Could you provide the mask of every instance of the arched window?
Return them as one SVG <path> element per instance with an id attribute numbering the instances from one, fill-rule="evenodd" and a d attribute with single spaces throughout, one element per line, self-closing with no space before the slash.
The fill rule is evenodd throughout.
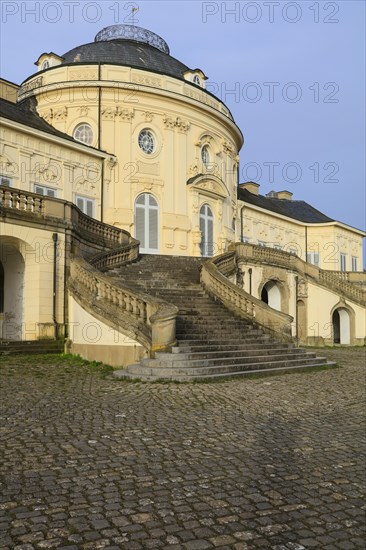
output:
<path id="1" fill-rule="evenodd" d="M 213 226 L 214 220 L 213 216 L 212 211 L 208 204 L 204 204 L 200 210 L 200 220 L 201 242 L 201 255 L 210 257 L 214 254 L 213 231 Z"/>
<path id="2" fill-rule="evenodd" d="M 201 86 L 201 81 L 199 76 L 198 75 L 194 75 L 193 80 L 193 82 L 197 85 Z"/>
<path id="3" fill-rule="evenodd" d="M 73 135 L 74 139 L 78 141 L 87 145 L 91 145 L 93 142 L 93 131 L 90 125 L 86 123 L 80 123 L 82 124 L 78 124 L 74 130 Z"/>
<path id="4" fill-rule="evenodd" d="M 204 145 L 201 150 L 201 159 L 205 167 L 208 168 L 210 164 L 210 156 L 209 147 L 206 145 Z"/>
<path id="5" fill-rule="evenodd" d="M 135 206 L 135 238 L 140 241 L 140 251 L 143 253 L 157 254 L 159 250 L 159 230 L 158 226 L 159 212 L 158 204 L 155 198 L 150 194 L 145 193 L 141 195 L 136 199 Z"/>
<path id="6" fill-rule="evenodd" d="M 43 71 L 44 70 L 45 70 L 49 68 L 49 62 L 50 61 L 46 60 L 44 61 L 43 62 L 41 67 Z"/>

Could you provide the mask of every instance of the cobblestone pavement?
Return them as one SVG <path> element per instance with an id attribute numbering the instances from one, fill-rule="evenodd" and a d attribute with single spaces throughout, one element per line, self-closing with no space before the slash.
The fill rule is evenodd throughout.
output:
<path id="1" fill-rule="evenodd" d="M 101 371 L 59 358 L 1 359 L 2 403 L 1 409 L 2 497 L 0 509 L 1 548 L 24 550 L 55 548 L 72 550 L 105 548 L 130 550 L 160 548 L 195 550 L 213 548 L 241 550 L 263 548 L 282 550 L 364 548 L 365 518 L 362 483 L 365 479 L 364 445 L 365 349 L 328 351 L 329 358 L 341 358 L 344 368 L 314 372 L 203 384 L 153 384 L 125 382 L 102 377 Z"/>

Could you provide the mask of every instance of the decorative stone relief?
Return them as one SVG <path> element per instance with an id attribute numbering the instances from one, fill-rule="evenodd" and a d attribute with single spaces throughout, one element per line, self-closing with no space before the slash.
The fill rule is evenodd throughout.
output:
<path id="1" fill-rule="evenodd" d="M 308 285 L 306 279 L 302 279 L 301 277 L 298 282 L 298 297 L 305 298 L 309 297 L 308 296 Z"/>
<path id="2" fill-rule="evenodd" d="M 53 182 L 58 179 L 58 175 L 59 174 L 55 173 L 55 170 L 51 168 L 51 163 L 47 165 L 40 165 L 38 169 L 38 172 L 43 175 L 44 180 L 49 182 Z"/>
<path id="3" fill-rule="evenodd" d="M 152 122 L 152 121 L 154 117 L 154 113 L 153 113 L 149 111 L 145 111 L 142 115 L 144 118 L 145 122 Z"/>
<path id="4" fill-rule="evenodd" d="M 45 121 L 50 122 L 53 120 L 53 116 L 54 116 L 52 107 L 49 110 L 41 114 L 41 116 Z"/>
<path id="5" fill-rule="evenodd" d="M 223 140 L 222 143 L 222 151 L 229 156 L 235 160 L 236 160 L 237 153 L 233 144 L 226 140 Z"/>
<path id="6" fill-rule="evenodd" d="M 19 90 L 19 96 L 23 96 L 22 95 L 35 89 L 42 86 L 43 82 L 43 76 L 41 76 L 29 82 L 22 85 Z"/>
<path id="7" fill-rule="evenodd" d="M 89 107 L 85 105 L 77 108 L 78 113 L 79 111 L 80 116 L 87 116 L 89 111 Z"/>
<path id="8" fill-rule="evenodd" d="M 139 75 L 134 74 L 133 76 L 132 74 L 131 82 L 144 85 L 152 86 L 160 88 L 162 87 L 162 83 L 161 79 L 154 77 Z"/>
<path id="9" fill-rule="evenodd" d="M 190 127 L 190 123 L 180 117 L 176 117 L 175 119 L 164 114 L 163 117 L 163 122 L 166 128 L 172 129 L 176 128 L 184 133 L 187 132 Z"/>
<path id="10" fill-rule="evenodd" d="M 197 164 L 192 164 L 189 168 L 188 174 L 190 177 L 195 176 L 199 173 L 199 169 Z"/>
<path id="11" fill-rule="evenodd" d="M 133 117 L 134 119 L 135 114 L 134 109 L 120 108 L 120 106 L 117 106 L 116 111 L 116 116 L 122 120 L 124 120 L 131 121 Z"/>
<path id="12" fill-rule="evenodd" d="M 96 80 L 97 78 L 97 72 L 95 71 L 85 70 L 81 70 L 76 72 L 70 71 L 69 79 L 72 80 Z"/>
<path id="13" fill-rule="evenodd" d="M 61 108 L 58 110 L 53 112 L 53 119 L 57 121 L 63 121 L 67 119 L 68 111 L 66 106 L 62 108 Z"/>
<path id="14" fill-rule="evenodd" d="M 133 109 L 123 108 L 122 108 L 118 105 L 115 107 L 106 107 L 102 108 L 102 115 L 105 120 L 113 120 L 118 117 L 121 120 L 125 120 L 129 121 L 133 118 L 135 114 Z"/>
<path id="15" fill-rule="evenodd" d="M 169 117 L 166 115 L 164 115 L 163 118 L 163 122 L 166 128 L 173 129 L 174 129 L 175 125 L 175 122 L 173 118 Z"/>

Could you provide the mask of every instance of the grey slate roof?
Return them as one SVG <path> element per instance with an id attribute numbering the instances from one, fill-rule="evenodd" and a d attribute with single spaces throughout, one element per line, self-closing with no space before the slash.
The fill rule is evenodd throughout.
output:
<path id="1" fill-rule="evenodd" d="M 143 69 L 175 77 L 183 80 L 183 73 L 189 69 L 188 67 L 176 59 L 152 46 L 131 40 L 120 40 L 116 40 L 95 42 L 79 46 L 63 54 L 64 61 L 61 64 L 86 63 L 108 63 Z M 77 56 L 80 57 L 78 61 L 74 61 Z"/>
<path id="2" fill-rule="evenodd" d="M 21 105 L 13 103 L 3 99 L 0 99 L 0 116 L 13 121 L 53 135 L 74 142 L 76 141 L 70 136 L 54 128 L 38 115 L 29 109 L 25 104 Z"/>
<path id="3" fill-rule="evenodd" d="M 327 223 L 335 221 L 334 219 L 328 217 L 304 201 L 279 199 L 266 197 L 262 195 L 255 195 L 247 190 L 238 188 L 237 198 L 244 202 L 284 216 L 306 223 Z"/>
<path id="4" fill-rule="evenodd" d="M 56 129 L 29 108 L 25 102 L 21 104 L 16 104 L 0 98 L 0 116 L 13 121 L 47 133 L 67 140 L 93 150 L 103 151 L 79 142 L 69 135 Z"/>

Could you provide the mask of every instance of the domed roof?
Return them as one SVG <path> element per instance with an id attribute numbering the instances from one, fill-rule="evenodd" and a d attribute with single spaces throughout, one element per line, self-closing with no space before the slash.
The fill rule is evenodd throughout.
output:
<path id="1" fill-rule="evenodd" d="M 104 29 L 97 34 L 94 42 L 76 47 L 64 54 L 62 64 L 85 63 L 105 63 L 122 65 L 156 72 L 183 79 L 183 74 L 190 68 L 178 60 L 169 55 L 169 47 L 162 38 L 148 30 L 128 25 L 115 25 Z"/>

